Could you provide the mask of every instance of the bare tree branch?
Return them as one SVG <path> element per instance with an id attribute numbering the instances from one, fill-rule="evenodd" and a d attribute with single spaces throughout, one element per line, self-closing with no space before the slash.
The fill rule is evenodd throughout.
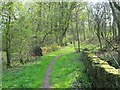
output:
<path id="1" fill-rule="evenodd" d="M 116 9 L 120 11 L 120 6 L 115 2 L 113 2 L 114 5 Z"/>
<path id="2" fill-rule="evenodd" d="M 43 43 L 47 36 L 52 33 L 52 30 L 51 30 L 45 34 L 41 42 L 39 43 Z"/>

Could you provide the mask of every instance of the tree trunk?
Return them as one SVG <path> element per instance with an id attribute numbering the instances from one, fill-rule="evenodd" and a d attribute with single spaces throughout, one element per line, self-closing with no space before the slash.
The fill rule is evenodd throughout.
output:
<path id="1" fill-rule="evenodd" d="M 24 64 L 23 61 L 22 57 L 20 60 L 21 65 L 22 64 Z"/>
<path id="2" fill-rule="evenodd" d="M 118 30 L 118 38 L 120 38 L 120 23 L 119 19 L 116 14 L 116 13 L 112 4 L 112 2 L 109 2 L 110 6 L 112 10 L 113 16 L 116 22 Z"/>
<path id="3" fill-rule="evenodd" d="M 71 29 L 73 37 L 73 43 L 75 51 L 77 51 L 75 41 L 76 41 L 75 36 L 73 29 L 75 28 L 73 28 L 72 19 L 72 14 L 71 16 Z"/>
<path id="4" fill-rule="evenodd" d="M 20 56 L 20 62 L 21 64 L 25 64 L 23 63 L 23 59 L 22 59 L 22 47 L 19 56 Z M 22 46 L 23 47 L 23 46 Z"/>
<path id="5" fill-rule="evenodd" d="M 12 66 L 10 64 L 12 63 L 10 62 L 11 60 L 10 47 L 10 41 L 11 43 L 10 36 L 10 24 L 11 18 L 9 14 L 7 27 L 6 36 L 6 51 L 7 63 L 7 67 L 8 67 Z"/>
<path id="6" fill-rule="evenodd" d="M 117 60 L 120 66 L 120 48 L 118 51 L 118 59 Z"/>
<path id="7" fill-rule="evenodd" d="M 86 37 L 85 28 L 84 21 L 83 23 L 83 39 L 86 40 Z"/>
<path id="8" fill-rule="evenodd" d="M 80 40 L 79 36 L 78 23 L 78 11 L 76 11 L 76 30 L 77 34 L 78 46 L 78 52 L 80 52 Z"/>
<path id="9" fill-rule="evenodd" d="M 97 35 L 100 47 L 101 50 L 102 48 L 102 44 L 100 34 L 100 25 L 101 24 L 97 23 Z"/>
<path id="10" fill-rule="evenodd" d="M 63 43 L 63 35 L 60 35 L 59 40 L 59 45 L 61 46 L 65 45 Z"/>
<path id="11" fill-rule="evenodd" d="M 7 62 L 7 67 L 10 67 L 11 66 L 11 62 L 9 61 L 11 61 L 10 52 L 8 48 L 6 50 Z"/>
<path id="12" fill-rule="evenodd" d="M 64 46 L 67 46 L 66 34 L 65 32 L 65 39 Z"/>

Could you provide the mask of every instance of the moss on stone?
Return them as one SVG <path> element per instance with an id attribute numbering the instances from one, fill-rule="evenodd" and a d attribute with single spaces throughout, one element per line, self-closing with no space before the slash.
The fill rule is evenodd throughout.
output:
<path id="1" fill-rule="evenodd" d="M 90 78 L 94 85 L 92 86 L 94 87 L 98 87 L 96 88 L 103 87 L 101 88 L 108 87 L 119 87 L 120 89 L 120 69 L 116 69 L 108 64 L 107 62 L 102 60 L 96 56 L 92 53 L 91 53 L 88 51 L 83 51 L 82 54 L 82 58 L 84 63 L 87 70 L 87 72 L 90 77 Z"/>

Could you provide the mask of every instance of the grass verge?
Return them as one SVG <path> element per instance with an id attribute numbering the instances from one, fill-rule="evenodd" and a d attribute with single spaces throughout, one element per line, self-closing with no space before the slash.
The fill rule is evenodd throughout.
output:
<path id="1" fill-rule="evenodd" d="M 81 88 L 86 87 L 90 87 L 90 83 L 87 76 L 84 72 L 85 68 L 83 64 L 80 60 L 80 53 L 72 53 L 74 52 L 65 54 L 58 58 L 58 59 L 53 67 L 51 75 L 51 81 L 50 79 L 51 85 L 54 88 L 71 88 L 69 87 L 77 88 L 77 87 Z"/>

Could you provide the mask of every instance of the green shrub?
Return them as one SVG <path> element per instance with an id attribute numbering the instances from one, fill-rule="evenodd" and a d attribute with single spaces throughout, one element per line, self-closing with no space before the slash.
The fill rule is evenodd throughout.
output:
<path id="1" fill-rule="evenodd" d="M 54 45 L 51 46 L 51 51 L 55 51 L 59 49 L 61 47 Z"/>

